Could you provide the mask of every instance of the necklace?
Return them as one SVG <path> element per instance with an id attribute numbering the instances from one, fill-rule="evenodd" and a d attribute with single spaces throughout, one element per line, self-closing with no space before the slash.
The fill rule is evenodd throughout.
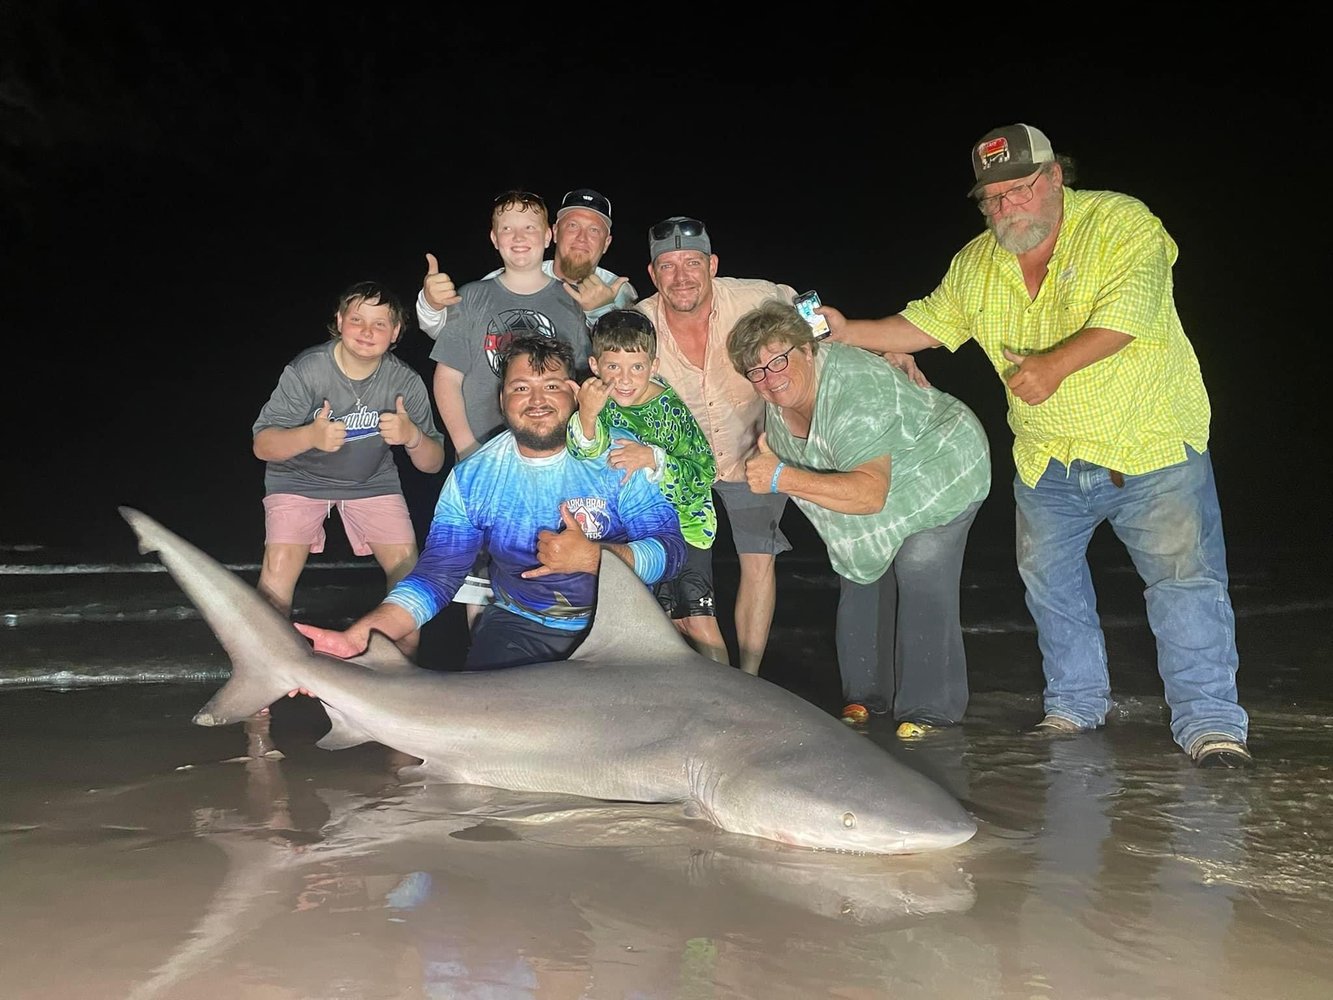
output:
<path id="1" fill-rule="evenodd" d="M 343 363 L 340 359 L 340 352 L 343 347 L 342 342 L 340 341 L 334 345 L 333 358 L 337 371 L 355 397 L 355 406 L 359 411 L 362 407 L 362 391 L 356 387 L 359 382 L 363 389 L 368 389 L 372 381 L 377 375 L 382 365 L 383 358 L 381 357 L 372 371 L 361 379 L 355 380 L 351 379 L 344 369 Z"/>

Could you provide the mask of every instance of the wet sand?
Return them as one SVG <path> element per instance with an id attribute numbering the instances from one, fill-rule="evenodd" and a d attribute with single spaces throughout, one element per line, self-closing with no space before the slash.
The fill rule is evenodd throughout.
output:
<path id="1" fill-rule="evenodd" d="M 301 698 L 276 705 L 270 734 L 278 754 L 250 758 L 243 728 L 204 729 L 188 722 L 212 685 L 128 685 L 76 691 L 22 690 L 0 696 L 6 765 L 0 784 L 0 957 L 8 996 L 31 998 L 589 997 L 1027 997 L 1325 998 L 1333 985 L 1333 921 L 1330 720 L 1274 706 L 1259 712 L 1260 763 L 1249 772 L 1198 771 L 1169 743 L 1157 704 L 1129 698 L 1116 722 L 1097 734 L 1053 739 L 1026 735 L 1029 701 L 999 693 L 977 696 L 968 724 L 914 744 L 899 744 L 886 722 L 867 734 L 949 788 L 980 820 L 979 834 L 960 849 L 902 859 L 815 854 L 717 831 L 671 806 L 643 806 L 524 796 L 462 786 L 404 786 L 395 777 L 398 756 L 374 744 L 332 753 L 313 746 L 326 721 L 317 704 Z"/>
<path id="2" fill-rule="evenodd" d="M 301 697 L 276 704 L 269 736 L 278 754 L 252 757 L 244 728 L 201 729 L 189 721 L 216 688 L 227 660 L 199 620 L 63 623 L 10 629 L 0 637 L 0 658 L 15 671 L 91 664 L 106 681 L 186 665 L 203 683 L 118 683 L 68 690 L 21 686 L 0 691 L 0 997 L 45 998 L 591 998 L 1133 998 L 1322 1000 L 1333 993 L 1333 704 L 1320 693 L 1330 644 L 1328 584 L 1251 572 L 1233 589 L 1256 768 L 1243 772 L 1197 771 L 1171 741 L 1134 575 L 1111 569 L 1098 580 L 1119 708 L 1104 731 L 1076 737 L 1037 738 L 1026 732 L 1040 714 L 1040 669 L 1018 590 L 986 579 L 999 568 L 969 570 L 965 593 L 973 698 L 965 726 L 901 744 L 887 720 L 873 720 L 866 736 L 947 787 L 978 818 L 979 834 L 957 850 L 900 859 L 817 854 L 720 832 L 672 806 L 627 805 L 398 782 L 399 755 L 375 744 L 334 752 L 314 746 L 328 723 L 319 704 Z M 827 570 L 791 564 L 783 579 L 766 677 L 833 711 L 839 708 Z M 327 586 L 320 609 L 370 606 L 376 582 L 368 572 L 351 588 Z M 116 594 L 116 609 L 162 601 L 169 583 L 160 577 Z M 51 607 L 91 608 L 85 595 L 61 596 L 52 582 Z M 439 656 L 457 639 L 442 629 L 431 639 Z"/>

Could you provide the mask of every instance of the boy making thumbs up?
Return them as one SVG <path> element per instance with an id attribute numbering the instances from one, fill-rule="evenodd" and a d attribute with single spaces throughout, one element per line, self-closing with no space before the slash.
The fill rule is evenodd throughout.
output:
<path id="1" fill-rule="evenodd" d="M 266 463 L 264 500 L 266 541 L 258 588 L 282 613 L 291 614 L 294 590 L 310 552 L 324 551 L 324 522 L 336 505 L 354 554 L 376 556 L 390 589 L 412 569 L 418 558 L 416 539 L 390 447 L 403 445 L 415 468 L 428 474 L 441 470 L 444 460 L 443 439 L 433 420 L 428 391 L 420 375 L 390 352 L 401 335 L 403 312 L 399 299 L 377 282 L 360 282 L 342 293 L 329 329 L 332 338 L 305 350 L 288 364 L 253 427 L 253 453 Z M 410 653 L 416 649 L 416 633 L 399 644 Z"/>

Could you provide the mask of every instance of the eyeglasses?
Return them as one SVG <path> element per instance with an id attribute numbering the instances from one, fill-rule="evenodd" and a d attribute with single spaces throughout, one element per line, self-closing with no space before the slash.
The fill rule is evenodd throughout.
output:
<path id="1" fill-rule="evenodd" d="M 1027 182 L 1020 184 L 1001 193 L 977 199 L 977 206 L 983 215 L 992 216 L 998 212 L 1003 201 L 1007 201 L 1015 207 L 1026 204 L 1034 198 L 1033 186 L 1047 173 L 1043 168 L 1037 175 Z"/>
<path id="2" fill-rule="evenodd" d="M 682 236 L 701 236 L 706 234 L 704 223 L 696 219 L 682 217 L 664 220 L 651 227 L 650 235 L 653 240 L 664 240 L 677 233 Z"/>
<path id="3" fill-rule="evenodd" d="M 765 365 L 744 371 L 745 376 L 751 383 L 758 383 L 763 381 L 769 373 L 778 373 L 786 369 L 789 363 L 788 355 L 800 345 L 795 343 L 785 351 L 775 356 Z"/>

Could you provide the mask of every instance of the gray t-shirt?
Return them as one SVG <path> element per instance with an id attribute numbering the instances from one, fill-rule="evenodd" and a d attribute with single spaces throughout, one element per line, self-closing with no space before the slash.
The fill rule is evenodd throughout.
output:
<path id="1" fill-rule="evenodd" d="M 497 358 L 514 334 L 535 333 L 565 341 L 573 347 L 577 370 L 574 378 L 580 381 L 588 374 L 587 360 L 590 348 L 587 323 L 583 313 L 558 280 L 551 280 L 542 290 L 527 295 L 512 292 L 497 278 L 486 278 L 463 286 L 459 291 L 461 302 L 449 308 L 448 322 L 431 351 L 430 358 L 462 373 L 463 403 L 469 426 L 478 443 L 483 443 L 505 428 L 500 403 Z"/>
<path id="2" fill-rule="evenodd" d="M 252 436 L 269 427 L 292 428 L 311 423 L 327 399 L 331 407 L 330 419 L 343 421 L 348 431 L 344 444 L 336 453 L 311 449 L 283 462 L 267 462 L 265 476 L 265 494 L 292 493 L 309 498 L 329 500 L 352 499 L 403 493 L 392 452 L 378 432 L 379 413 L 395 410 L 397 396 L 403 396 L 405 411 L 417 428 L 443 446 L 443 436 L 434 423 L 429 392 L 422 378 L 412 367 L 391 353 L 385 353 L 377 370 L 365 379 L 354 381 L 345 376 L 334 360 L 333 349 L 337 341 L 332 339 L 305 350 L 286 366 L 271 396 L 253 426 Z"/>

